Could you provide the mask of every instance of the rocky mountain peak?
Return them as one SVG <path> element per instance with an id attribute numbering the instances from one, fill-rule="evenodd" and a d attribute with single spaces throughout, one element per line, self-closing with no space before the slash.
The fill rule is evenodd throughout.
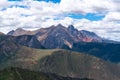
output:
<path id="1" fill-rule="evenodd" d="M 56 26 L 63 27 L 63 25 L 61 24 L 59 24 Z"/>
<path id="2" fill-rule="evenodd" d="M 73 31 L 71 30 L 75 30 L 75 29 L 73 25 L 69 25 L 68 28 L 68 30 Z"/>
<path id="3" fill-rule="evenodd" d="M 25 30 L 21 28 L 17 28 L 16 31 L 25 31 Z"/>
<path id="4" fill-rule="evenodd" d="M 76 34 L 77 34 L 78 30 L 72 25 L 69 25 L 67 29 L 69 29 L 67 30 L 71 32 L 69 33 Z"/>
<path id="5" fill-rule="evenodd" d="M 28 32 L 26 31 L 25 30 L 21 28 L 17 28 L 16 30 L 13 30 L 7 33 L 7 35 L 17 36 L 22 35 L 24 35 L 24 33 Z"/>
<path id="6" fill-rule="evenodd" d="M 9 32 L 8 31 L 7 35 L 13 35 L 15 31 L 13 30 Z"/>
<path id="7" fill-rule="evenodd" d="M 62 24 L 59 24 L 55 27 L 61 28 L 65 28 Z"/>
<path id="8" fill-rule="evenodd" d="M 17 36 L 26 35 L 32 35 L 38 32 L 40 30 L 32 31 L 28 31 L 21 28 L 17 28 L 19 29 L 13 30 L 7 33 L 7 35 Z"/>

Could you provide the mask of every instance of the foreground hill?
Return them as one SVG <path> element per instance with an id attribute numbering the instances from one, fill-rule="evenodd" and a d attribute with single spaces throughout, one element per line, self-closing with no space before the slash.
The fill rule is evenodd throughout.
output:
<path id="1" fill-rule="evenodd" d="M 8 40 L 7 38 L 7 41 L 1 38 L 0 45 L 0 69 L 2 70 L 3 68 L 12 67 L 18 67 L 24 69 L 28 69 L 30 70 L 43 72 L 48 73 L 54 73 L 54 74 L 66 77 L 84 78 L 88 78 L 96 80 L 119 80 L 120 78 L 120 67 L 115 64 L 107 62 L 104 61 L 96 57 L 81 53 L 69 51 L 60 49 L 48 50 L 36 49 L 30 48 L 23 46 L 20 45 L 10 39 Z"/>
<path id="2" fill-rule="evenodd" d="M 16 68 L 8 68 L 6 69 L 5 69 L 1 71 L 0 72 L 0 80 L 92 80 L 94 79 L 89 79 L 85 78 L 81 79 L 80 78 L 76 78 L 64 77 L 53 74 L 45 73 L 41 72 L 37 72 L 24 69 Z"/>

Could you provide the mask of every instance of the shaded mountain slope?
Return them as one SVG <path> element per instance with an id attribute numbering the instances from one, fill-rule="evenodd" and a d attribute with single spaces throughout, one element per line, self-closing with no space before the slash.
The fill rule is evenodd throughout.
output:
<path id="1" fill-rule="evenodd" d="M 41 48 L 39 49 L 44 49 L 45 47 L 44 48 L 40 42 L 39 42 L 35 36 L 29 35 L 24 35 L 20 36 L 14 37 L 14 39 L 16 42 L 17 43 L 21 45 L 22 45 L 33 48 L 39 48 L 37 49 Z"/>
<path id="2" fill-rule="evenodd" d="M 39 72 L 31 71 L 25 69 L 15 68 L 8 68 L 6 69 L 5 69 L 1 71 L 0 72 L 0 80 L 94 80 L 92 79 L 88 79 L 86 78 L 82 79 L 76 78 L 64 77 L 53 74 Z"/>
<path id="3" fill-rule="evenodd" d="M 105 60 L 108 61 L 116 63 L 119 63 L 120 61 L 120 44 L 108 43 L 85 43 L 81 42 L 83 43 L 74 43 L 71 49 L 66 46 L 65 48 L 65 46 L 62 48 L 71 50 L 75 51 L 82 52 L 92 55 L 93 55 L 100 58 Z"/>
<path id="4" fill-rule="evenodd" d="M 7 44 L 9 42 L 13 42 L 17 44 L 18 44 L 29 47 L 33 48 L 37 48 L 44 49 L 44 48 L 41 44 L 37 39 L 35 36 L 29 35 L 15 36 L 1 35 L 0 38 L 0 42 L 3 44 Z"/>

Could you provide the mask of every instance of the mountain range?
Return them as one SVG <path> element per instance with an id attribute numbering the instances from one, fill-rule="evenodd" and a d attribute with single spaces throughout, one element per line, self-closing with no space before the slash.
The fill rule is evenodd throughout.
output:
<path id="1" fill-rule="evenodd" d="M 100 37 L 96 34 L 93 32 L 91 32 L 83 30 L 78 31 L 80 30 L 75 29 L 73 25 L 68 26 L 68 28 L 67 28 L 60 24 L 56 25 L 58 26 L 52 26 L 48 28 L 43 28 L 33 31 L 27 31 L 19 28 L 14 31 L 10 31 L 7 35 L 10 35 L 5 39 L 11 39 L 8 37 L 14 36 L 14 40 L 15 42 L 28 47 L 40 49 L 55 49 L 59 48 L 66 49 L 74 51 L 82 52 L 104 59 L 104 60 L 113 62 L 118 63 L 120 62 L 120 44 L 119 42 L 108 40 Z"/>
<path id="2" fill-rule="evenodd" d="M 118 42 L 109 40 L 102 38 L 96 34 L 95 33 L 84 30 L 79 30 L 75 29 L 73 25 L 68 26 L 68 28 L 67 28 L 60 24 L 56 25 L 58 26 L 52 26 L 47 28 L 43 28 L 33 31 L 27 31 L 23 29 L 19 28 L 15 30 L 10 31 L 7 35 L 0 33 L 0 80 L 26 80 L 26 78 L 30 77 L 30 79 L 28 80 L 32 80 L 34 77 L 34 80 L 39 80 L 37 79 L 44 80 L 120 80 L 120 64 L 119 66 L 120 60 L 120 43 Z M 12 76 L 9 76 L 11 72 Z"/>
<path id="3" fill-rule="evenodd" d="M 72 47 L 72 44 L 76 42 L 108 42 L 106 41 L 111 42 L 96 35 L 95 33 L 83 30 L 80 30 L 80 31 L 76 29 L 75 29 L 73 25 L 68 26 L 68 28 L 67 28 L 60 24 L 56 25 L 58 26 L 51 26 L 48 28 L 43 28 L 33 31 L 27 31 L 20 28 L 19 28 L 14 31 L 13 30 L 8 33 L 8 35 L 16 36 L 27 35 L 32 35 L 36 37 L 39 42 L 43 45 L 44 45 L 45 48 L 49 48 L 51 49 L 56 48 L 60 48 L 64 45 L 66 44 L 67 46 Z"/>

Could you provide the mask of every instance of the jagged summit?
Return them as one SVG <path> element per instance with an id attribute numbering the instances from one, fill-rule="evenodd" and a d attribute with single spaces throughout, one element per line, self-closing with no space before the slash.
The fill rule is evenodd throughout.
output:
<path id="1" fill-rule="evenodd" d="M 70 30 L 74 30 L 75 29 L 73 25 L 69 25 L 68 28 Z"/>
<path id="2" fill-rule="evenodd" d="M 16 31 L 23 31 L 25 29 L 19 28 L 17 28 Z"/>
<path id="3" fill-rule="evenodd" d="M 62 29 L 67 28 L 61 24 L 59 24 L 55 26 L 57 30 L 58 29 Z"/>
<path id="4" fill-rule="evenodd" d="M 64 27 L 62 24 L 58 24 L 57 27 Z"/>

